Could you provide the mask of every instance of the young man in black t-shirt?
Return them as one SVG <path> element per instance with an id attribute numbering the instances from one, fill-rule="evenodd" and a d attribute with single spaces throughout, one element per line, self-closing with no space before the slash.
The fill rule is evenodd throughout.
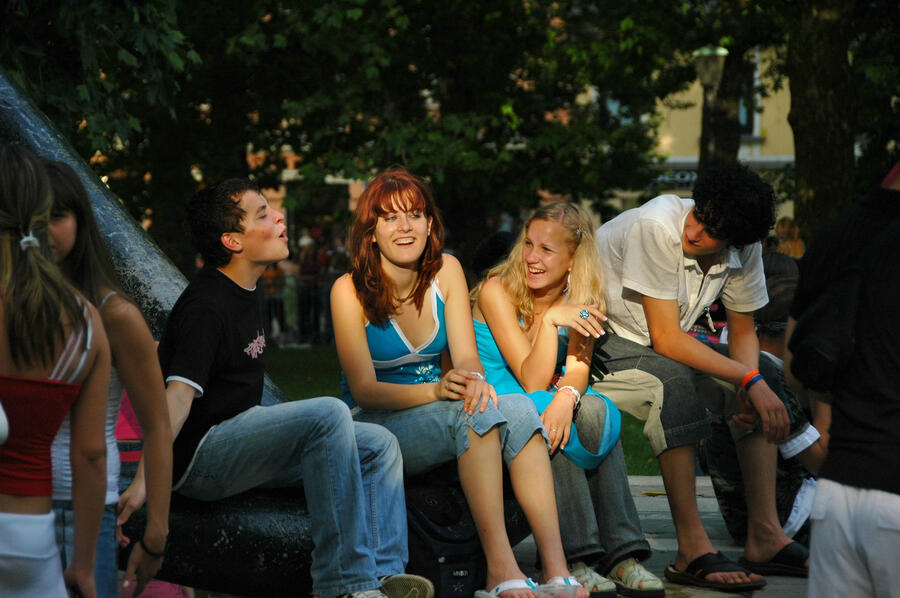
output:
<path id="1" fill-rule="evenodd" d="M 335 398 L 323 397 L 261 407 L 266 340 L 257 283 L 267 266 L 289 256 L 283 215 L 270 207 L 251 180 L 230 179 L 196 193 L 187 210 L 193 238 L 206 264 L 176 302 L 158 350 L 166 383 L 174 441 L 173 491 L 200 500 L 217 500 L 256 487 L 303 487 L 312 520 L 314 594 L 320 598 L 348 595 L 358 598 L 410 597 L 431 598 L 434 589 L 428 579 L 403 574 L 408 555 L 401 455 L 395 437 L 382 426 L 353 422 L 346 404 Z"/>

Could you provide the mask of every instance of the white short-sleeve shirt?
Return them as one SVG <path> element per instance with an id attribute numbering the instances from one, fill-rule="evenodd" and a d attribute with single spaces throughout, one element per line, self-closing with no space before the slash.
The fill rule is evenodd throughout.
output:
<path id="1" fill-rule="evenodd" d="M 661 195 L 639 207 L 624 212 L 597 229 L 596 238 L 604 268 L 605 294 L 609 324 L 616 334 L 644 345 L 651 345 L 651 339 L 641 300 L 642 295 L 661 299 L 676 300 L 679 304 L 681 329 L 688 330 L 707 307 L 720 297 L 727 309 L 742 312 L 753 312 L 768 303 L 759 242 L 737 249 L 731 246 L 723 250 L 705 275 L 696 258 L 683 253 L 682 239 L 685 220 L 694 207 L 694 200 L 673 195 Z"/>

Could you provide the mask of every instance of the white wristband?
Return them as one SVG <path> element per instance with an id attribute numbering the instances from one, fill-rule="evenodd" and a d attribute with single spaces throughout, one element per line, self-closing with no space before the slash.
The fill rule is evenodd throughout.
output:
<path id="1" fill-rule="evenodd" d="M 481 372 L 475 371 L 470 371 L 469 373 L 477 379 L 481 381 L 486 381 L 485 377 Z"/>
<path id="2" fill-rule="evenodd" d="M 574 387 L 570 385 L 565 385 L 558 388 L 558 391 L 568 390 L 574 398 L 574 405 L 573 407 L 578 405 L 581 399 L 581 393 Z"/>

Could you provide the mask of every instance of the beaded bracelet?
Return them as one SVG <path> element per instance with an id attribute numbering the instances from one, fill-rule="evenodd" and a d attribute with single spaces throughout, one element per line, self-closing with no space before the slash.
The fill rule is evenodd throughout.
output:
<path id="1" fill-rule="evenodd" d="M 161 552 L 155 552 L 149 549 L 145 543 L 142 536 L 139 541 L 139 542 L 145 553 L 155 558 L 162 558 L 166 556 L 167 546 L 167 542 L 166 544 Z"/>

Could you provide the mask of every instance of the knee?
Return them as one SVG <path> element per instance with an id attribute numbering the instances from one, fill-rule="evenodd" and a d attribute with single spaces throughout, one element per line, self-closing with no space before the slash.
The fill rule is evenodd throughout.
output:
<path id="1" fill-rule="evenodd" d="M 761 353 L 759 358 L 758 367 L 761 374 L 769 387 L 780 396 L 784 392 L 783 375 L 782 370 L 766 355 Z"/>
<path id="2" fill-rule="evenodd" d="M 398 440 L 389 430 L 380 425 L 357 422 L 355 426 L 357 447 L 361 465 L 364 471 L 368 471 L 373 467 L 379 470 L 398 472 L 395 474 L 402 477 L 403 461 L 402 454 Z"/>
<path id="3" fill-rule="evenodd" d="M 663 372 L 663 376 L 659 376 L 668 390 L 669 387 L 682 387 L 693 388 L 695 375 L 693 370 L 687 366 L 677 361 L 667 359 Z"/>
<path id="4" fill-rule="evenodd" d="M 341 436 L 353 438 L 353 421 L 348 406 L 340 400 L 332 397 L 320 397 L 295 402 L 298 406 L 297 416 L 304 420 L 305 425 L 322 434 Z"/>
<path id="5" fill-rule="evenodd" d="M 514 422 L 536 418 L 540 419 L 534 403 L 527 395 L 515 393 L 503 395 L 499 398 L 498 402 L 499 408 L 505 419 L 510 422 Z"/>
<path id="6" fill-rule="evenodd" d="M 582 399 L 577 413 L 576 426 L 580 436 L 589 435 L 599 436 L 603 429 L 607 414 L 607 407 L 605 401 L 595 395 L 586 394 Z"/>
<path id="7" fill-rule="evenodd" d="M 357 423 L 357 440 L 358 444 L 369 447 L 374 451 L 387 457 L 394 459 L 399 459 L 401 454 L 400 445 L 395 435 L 389 429 L 377 424 L 369 424 Z"/>

